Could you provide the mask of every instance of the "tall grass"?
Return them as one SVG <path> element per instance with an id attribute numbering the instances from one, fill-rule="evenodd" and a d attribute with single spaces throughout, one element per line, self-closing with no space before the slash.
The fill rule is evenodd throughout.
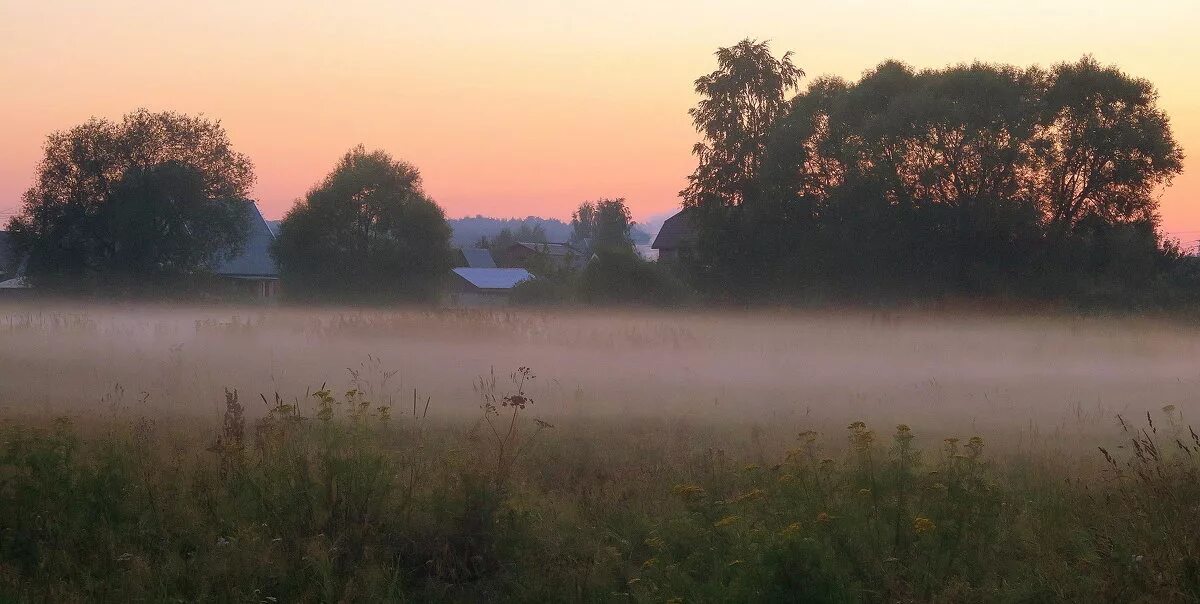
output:
<path id="1" fill-rule="evenodd" d="M 222 422 L 213 428 L 110 419 L 79 426 L 63 418 L 43 427 L 8 422 L 0 446 L 0 594 L 15 601 L 353 601 L 374 600 L 948 602 L 981 601 L 1195 601 L 1200 599 L 1200 480 L 1200 440 L 1171 407 L 1137 427 L 1123 420 L 1118 445 L 1096 449 L 1099 471 L 1088 473 L 1054 458 L 993 457 L 982 437 L 932 439 L 903 424 L 885 436 L 856 421 L 840 437 L 801 429 L 786 452 L 757 446 L 753 431 L 736 450 L 713 446 L 710 437 L 730 428 L 614 422 L 563 429 L 533 417 L 536 406 L 524 389 L 534 374 L 522 368 L 507 381 L 482 377 L 480 416 L 476 422 L 433 422 L 423 401 L 403 410 L 374 402 L 356 389 L 337 395 L 322 388 L 304 400 L 265 399 L 270 412 L 250 422 L 239 393 L 227 391 Z"/>

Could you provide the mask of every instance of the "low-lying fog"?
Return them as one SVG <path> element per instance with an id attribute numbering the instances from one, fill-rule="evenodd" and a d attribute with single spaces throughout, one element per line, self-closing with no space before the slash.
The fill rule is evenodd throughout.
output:
<path id="1" fill-rule="evenodd" d="M 479 412 L 473 381 L 493 368 L 502 379 L 519 365 L 534 368 L 534 414 L 561 422 L 598 416 L 679 417 L 792 429 L 862 419 L 886 432 L 899 421 L 918 429 L 999 432 L 1110 431 L 1117 413 L 1139 417 L 1172 404 L 1189 419 L 1200 401 L 1197 328 L 1146 320 L 1061 318 L 988 318 L 921 314 L 718 314 L 606 312 L 470 311 L 455 312 L 270 309 L 262 308 L 68 307 L 35 308 L 9 305 L 0 309 L 0 414 L 11 416 L 58 414 L 101 416 L 115 405 L 135 414 L 172 413 L 219 419 L 224 388 L 238 389 L 250 410 L 262 412 L 260 394 L 295 399 L 325 383 L 338 392 L 352 387 L 351 368 L 374 398 L 411 411 L 413 391 L 432 398 L 431 413 L 444 417 Z"/>

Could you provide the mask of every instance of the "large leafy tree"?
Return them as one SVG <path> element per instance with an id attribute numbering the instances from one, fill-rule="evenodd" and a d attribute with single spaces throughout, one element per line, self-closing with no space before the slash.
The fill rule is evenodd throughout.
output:
<path id="1" fill-rule="evenodd" d="M 204 271 L 222 257 L 237 254 L 247 235 L 247 197 L 254 180 L 252 164 L 245 156 L 233 151 L 225 131 L 217 121 L 174 113 L 139 110 L 116 122 L 96 118 L 74 128 L 49 135 L 31 188 L 24 194 L 22 211 L 9 222 L 18 250 L 29 255 L 28 276 L 38 287 L 132 289 L 172 282 L 180 276 Z"/>
<path id="2" fill-rule="evenodd" d="M 1031 187 L 1047 219 L 1052 244 L 1058 246 L 1084 216 L 1095 215 L 1110 223 L 1153 221 L 1157 213 L 1156 192 L 1182 170 L 1182 151 L 1174 139 L 1167 116 L 1157 105 L 1157 93 L 1148 81 L 1131 77 L 1114 67 L 1101 65 L 1089 56 L 1076 62 L 1060 64 L 1053 69 L 1041 101 L 1036 135 L 1031 142 L 1034 158 Z"/>
<path id="3" fill-rule="evenodd" d="M 702 139 L 693 149 L 699 163 L 682 195 L 686 205 L 698 205 L 711 198 L 725 205 L 739 205 L 752 195 L 761 160 L 774 124 L 787 110 L 786 95 L 797 86 L 804 71 L 792 64 L 790 51 L 777 60 L 771 53 L 769 43 L 746 39 L 733 46 L 716 51 L 718 69 L 696 80 L 695 89 L 702 99 L 689 112 Z"/>
<path id="4" fill-rule="evenodd" d="M 435 296 L 452 263 L 449 244 L 451 232 L 441 208 L 424 193 L 418 169 L 381 151 L 367 151 L 360 145 L 345 154 L 333 171 L 286 214 L 273 251 L 280 265 L 285 291 L 292 297 L 348 302 L 378 302 L 427 300 Z"/>
<path id="5" fill-rule="evenodd" d="M 918 72 L 899 62 L 886 61 L 853 84 L 834 78 L 819 78 L 774 116 L 765 147 L 718 171 L 710 163 L 718 146 L 711 135 L 685 199 L 700 233 L 700 286 L 746 298 L 781 292 L 853 292 L 857 295 L 952 295 L 990 293 L 1056 293 L 1075 296 L 1086 290 L 1135 293 L 1153 279 L 1152 267 L 1168 266 L 1175 253 L 1157 234 L 1157 194 L 1181 169 L 1182 155 L 1151 84 L 1086 58 L 1047 70 L 978 63 Z M 741 117 L 716 121 L 728 125 L 748 123 L 760 111 L 730 102 L 720 104 Z M 719 116 L 706 97 L 693 115 Z M 709 178 L 714 174 L 747 174 L 751 184 L 732 185 L 739 178 Z M 701 79 L 708 91 L 718 76 Z"/>
<path id="6" fill-rule="evenodd" d="M 753 284 L 766 281 L 762 272 L 769 270 L 762 260 L 763 251 L 774 254 L 776 237 L 758 232 L 759 221 L 753 216 L 773 212 L 760 206 L 771 201 L 760 193 L 760 174 L 768 143 L 776 124 L 787 112 L 787 95 L 796 88 L 804 72 L 792 63 L 790 51 L 775 59 L 767 42 L 746 39 L 733 46 L 716 51 L 718 69 L 696 80 L 695 89 L 702 99 L 689 112 L 702 139 L 692 149 L 699 163 L 681 195 L 693 226 L 698 232 L 698 249 L 688 269 L 698 280 L 697 285 L 713 293 L 744 295 Z"/>
<path id="7" fill-rule="evenodd" d="M 632 251 L 633 243 L 631 232 L 633 224 L 631 214 L 623 198 L 617 198 L 583 202 L 572 215 L 571 225 L 572 229 L 571 243 L 581 249 L 593 251 L 617 252 Z"/>

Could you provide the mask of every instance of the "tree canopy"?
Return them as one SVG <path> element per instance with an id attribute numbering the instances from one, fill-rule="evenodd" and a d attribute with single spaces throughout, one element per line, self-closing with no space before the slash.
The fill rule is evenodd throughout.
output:
<path id="1" fill-rule="evenodd" d="M 451 265 L 450 232 L 442 209 L 424 193 L 418 169 L 381 151 L 367 151 L 361 145 L 346 153 L 332 172 L 286 214 L 273 250 L 289 297 L 348 302 L 379 302 L 432 299 Z"/>
<path id="2" fill-rule="evenodd" d="M 9 223 L 18 252 L 29 253 L 28 277 L 40 287 L 79 288 L 93 287 L 113 291 L 157 285 L 187 274 L 202 272 L 224 257 L 237 254 L 247 235 L 247 198 L 254 179 L 251 161 L 233 150 L 220 122 L 176 113 L 139 110 L 116 122 L 94 118 L 79 126 L 49 136 L 31 188 L 24 194 L 22 210 Z"/>
<path id="3" fill-rule="evenodd" d="M 1150 84 L 1087 57 L 1046 70 L 979 63 L 922 71 L 888 60 L 853 83 L 836 78 L 818 78 L 781 108 L 765 101 L 714 112 L 713 106 L 728 107 L 730 84 L 715 86 L 739 64 L 742 72 L 769 74 L 755 79 L 757 99 L 777 99 L 789 86 L 787 56 L 777 61 L 763 47 L 749 53 L 745 42 L 717 53 L 723 69 L 702 79 L 704 97 L 693 114 L 705 139 L 697 173 L 683 195 L 686 206 L 700 208 L 695 217 L 701 241 L 695 268 L 702 286 L 739 298 L 773 294 L 802 295 L 813 290 L 861 295 L 1081 295 L 1100 282 L 1130 292 L 1142 287 L 1178 255 L 1157 233 L 1157 192 L 1182 170 L 1182 155 Z M 742 132 L 751 115 L 770 115 L 765 137 L 729 136 L 726 132 Z M 710 179 L 709 174 L 733 174 L 737 177 Z M 748 147 L 743 140 L 766 140 Z"/>
<path id="4" fill-rule="evenodd" d="M 578 249 L 594 251 L 632 251 L 633 242 L 632 233 L 633 224 L 631 214 L 623 198 L 617 198 L 583 202 L 573 214 L 571 222 L 572 230 L 570 243 Z"/>

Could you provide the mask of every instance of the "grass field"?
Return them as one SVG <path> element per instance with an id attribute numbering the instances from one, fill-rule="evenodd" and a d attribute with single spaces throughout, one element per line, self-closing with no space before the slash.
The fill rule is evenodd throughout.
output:
<path id="1" fill-rule="evenodd" d="M 0 307 L 0 597 L 17 601 L 685 601 L 985 602 L 1000 601 L 1197 601 L 1200 597 L 1200 440 L 1187 423 L 1200 409 L 1197 327 L 1143 319 L 902 314 L 729 314 L 392 311 L 131 307 Z"/>

